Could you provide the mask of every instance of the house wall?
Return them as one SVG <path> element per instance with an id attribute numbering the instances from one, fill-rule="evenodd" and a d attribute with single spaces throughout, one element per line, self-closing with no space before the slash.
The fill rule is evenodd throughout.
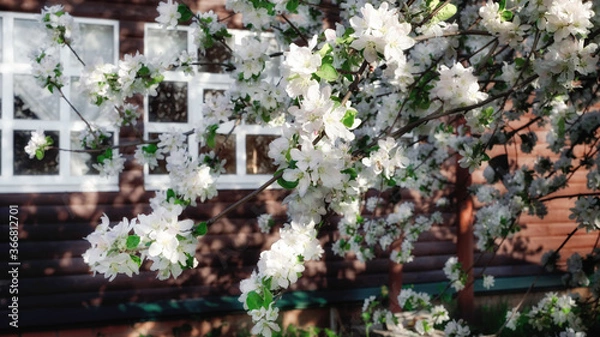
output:
<path id="1" fill-rule="evenodd" d="M 276 239 L 275 235 L 266 236 L 259 233 L 255 221 L 256 216 L 268 212 L 275 215 L 279 224 L 285 222 L 285 210 L 281 203 L 286 191 L 277 189 L 267 190 L 210 227 L 208 234 L 200 241 L 196 255 L 200 263 L 198 268 L 187 271 L 177 280 L 157 281 L 155 273 L 146 269 L 133 277 L 120 276 L 110 283 L 100 275 L 92 276 L 80 256 L 89 246 L 82 238 L 94 230 L 104 212 L 115 222 L 124 217 L 131 218 L 150 209 L 147 201 L 153 194 L 144 189 L 142 168 L 129 163 L 120 177 L 119 192 L 85 193 L 71 192 L 12 194 L 3 193 L 0 185 L 0 217 L 8 219 L 10 205 L 19 205 L 19 302 L 21 327 L 37 331 L 64 324 L 102 325 L 108 322 L 131 322 L 141 319 L 171 317 L 168 315 L 194 314 L 194 310 L 214 313 L 237 306 L 221 299 L 235 298 L 239 293 L 239 282 L 248 276 L 256 264 L 260 251 L 266 249 Z M 487 273 L 502 278 L 531 275 L 542 272 L 538 262 L 542 252 L 559 246 L 562 239 L 574 227 L 568 218 L 568 205 L 562 200 L 550 203 L 551 214 L 543 220 L 522 216 L 523 231 L 503 244 L 499 255 L 483 254 L 476 267 L 477 273 L 487 264 Z M 361 294 L 361 290 L 374 289 L 388 282 L 390 261 L 384 256 L 364 264 L 350 258 L 344 259 L 333 256 L 327 248 L 336 234 L 329 225 L 319 237 L 327 251 L 322 261 L 308 263 L 304 277 L 292 289 L 300 291 L 320 291 L 332 294 L 323 300 L 334 304 L 344 300 L 361 301 L 351 294 Z M 71 0 L 48 2 L 64 4 L 71 15 L 119 20 L 120 34 L 120 55 L 143 50 L 144 22 L 154 22 L 157 1 L 141 0 L 88 1 Z M 415 261 L 403 267 L 403 282 L 420 284 L 443 281 L 444 275 L 441 269 L 448 258 L 456 253 L 453 210 L 449 209 L 445 215 L 447 221 L 421 236 L 415 248 Z M 219 196 L 188 211 L 188 215 L 199 221 L 208 219 L 249 191 L 220 191 Z M 0 0 L 0 10 L 37 13 L 47 2 L 27 0 Z M 578 232 L 565 249 L 587 252 L 594 246 L 596 236 Z M 224 13 L 221 1 L 203 1 L 196 1 L 196 8 Z M 0 314 L 6 318 L 9 299 L 6 290 L 10 281 L 3 278 Z M 0 240 L 0 256 L 7 256 L 8 246 L 7 224 L 2 220 L 3 231 Z M 413 193 L 402 191 L 403 200 L 415 200 L 419 209 L 425 205 Z M 122 129 L 120 136 L 122 142 L 129 140 L 134 130 Z M 585 184 L 584 178 L 578 175 L 574 190 Z M 161 303 L 154 311 L 143 303 Z M 234 18 L 230 28 L 239 28 L 239 20 Z M 519 155 L 518 160 L 531 160 L 528 156 Z M 481 174 L 475 173 L 474 180 L 481 179 Z"/>

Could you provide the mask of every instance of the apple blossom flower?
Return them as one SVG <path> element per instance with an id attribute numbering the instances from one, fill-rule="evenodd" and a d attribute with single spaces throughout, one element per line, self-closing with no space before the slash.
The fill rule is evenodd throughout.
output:
<path id="1" fill-rule="evenodd" d="M 167 0 L 167 2 L 161 1 L 158 5 L 157 9 L 159 16 L 155 20 L 164 27 L 169 28 L 174 28 L 178 25 L 178 20 L 182 17 L 178 10 L 179 5 L 171 0 Z"/>
<path id="2" fill-rule="evenodd" d="M 31 131 L 31 137 L 28 142 L 24 149 L 29 156 L 29 158 L 38 157 L 38 160 L 42 158 L 44 153 L 52 144 L 52 140 L 44 134 L 44 130 L 39 129 L 35 131 Z"/>

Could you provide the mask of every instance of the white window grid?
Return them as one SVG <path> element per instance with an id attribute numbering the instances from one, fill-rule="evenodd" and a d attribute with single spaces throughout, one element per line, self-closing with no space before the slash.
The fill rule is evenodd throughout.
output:
<path id="1" fill-rule="evenodd" d="M 165 81 L 187 82 L 188 86 L 188 106 L 188 123 L 149 122 L 149 98 L 145 96 L 144 105 L 145 110 L 144 119 L 144 136 L 148 139 L 149 134 L 161 133 L 177 131 L 191 131 L 201 120 L 203 99 L 205 90 L 227 90 L 233 82 L 229 74 L 221 73 L 198 72 L 194 66 L 194 75 L 187 75 L 180 71 L 172 71 L 165 74 Z M 246 135 L 266 135 L 281 136 L 281 128 L 246 124 L 242 123 L 236 126 L 231 136 L 235 140 L 236 174 L 222 174 L 217 180 L 217 188 L 222 190 L 233 189 L 252 189 L 260 186 L 273 177 L 273 174 L 246 174 L 246 140 Z M 145 180 L 145 189 L 150 190 L 163 190 L 169 188 L 169 177 L 165 174 L 150 174 L 148 166 L 144 167 Z M 232 49 L 236 45 L 241 45 L 243 38 L 254 33 L 247 31 L 230 29 L 229 32 L 232 36 Z M 194 134 L 188 137 L 188 148 L 191 155 L 197 157 L 199 146 Z M 187 32 L 187 48 L 189 52 L 194 50 L 190 27 L 180 25 L 176 30 Z M 157 24 L 146 24 L 144 45 L 148 46 L 149 30 L 156 30 L 163 29 Z M 229 122 L 220 126 L 216 133 L 220 134 L 228 134 L 233 126 L 233 122 Z M 275 183 L 270 188 L 278 188 Z"/>
<path id="2" fill-rule="evenodd" d="M 118 177 L 102 177 L 98 175 L 79 175 L 72 171 L 71 161 L 73 153 L 69 151 L 58 151 L 58 174 L 50 175 L 23 175 L 15 174 L 13 165 L 14 157 L 13 149 L 14 143 L 14 131 L 34 131 L 38 129 L 59 133 L 59 143 L 52 145 L 64 149 L 73 149 L 71 138 L 73 132 L 81 131 L 86 127 L 83 121 L 73 118 L 73 111 L 63 99 L 59 99 L 58 119 L 54 120 L 20 119 L 14 117 L 14 76 L 31 74 L 31 67 L 29 58 L 23 59 L 15 59 L 16 50 L 16 40 L 20 37 L 14 37 L 15 20 L 30 20 L 37 23 L 39 15 L 22 13 L 0 12 L 1 41 L 0 64 L 2 111 L 0 118 L 1 142 L 2 149 L 0 181 L 0 193 L 62 192 L 77 191 L 118 191 Z M 71 79 L 79 77 L 83 66 L 74 63 L 74 57 L 67 48 L 63 46 L 60 50 L 60 58 L 64 68 L 64 74 L 69 78 L 69 82 L 61 89 L 67 98 L 71 100 Z M 118 61 L 119 45 L 119 22 L 114 20 L 83 18 L 76 18 L 75 21 L 79 24 L 102 25 L 112 27 L 113 33 L 112 39 L 113 59 L 104 62 L 114 62 Z M 118 145 L 118 129 L 107 128 L 113 135 L 113 144 Z M 24 36 L 23 39 L 31 39 L 31 36 Z M 97 123 L 98 126 L 108 126 L 101 123 Z"/>

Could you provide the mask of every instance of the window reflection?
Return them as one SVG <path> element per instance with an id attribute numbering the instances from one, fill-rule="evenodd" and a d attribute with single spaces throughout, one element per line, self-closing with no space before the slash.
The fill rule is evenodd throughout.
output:
<path id="1" fill-rule="evenodd" d="M 174 82 L 164 81 L 157 87 L 157 96 L 149 96 L 149 122 L 164 122 L 187 123 L 188 121 L 187 107 L 188 99 L 188 86 L 187 82 Z"/>
<path id="2" fill-rule="evenodd" d="M 246 135 L 246 174 L 273 174 L 277 169 L 272 160 L 268 155 L 269 145 L 274 139 L 278 138 L 278 136 L 270 135 Z"/>
<path id="3" fill-rule="evenodd" d="M 13 167 L 15 175 L 59 175 L 59 153 L 57 149 L 53 149 L 46 151 L 43 159 L 39 160 L 34 158 L 30 160 L 29 156 L 24 149 L 31 137 L 31 131 L 19 130 L 14 132 L 14 143 L 13 148 L 14 160 Z M 54 144 L 59 144 L 59 131 L 45 131 L 45 135 L 51 137 Z"/>

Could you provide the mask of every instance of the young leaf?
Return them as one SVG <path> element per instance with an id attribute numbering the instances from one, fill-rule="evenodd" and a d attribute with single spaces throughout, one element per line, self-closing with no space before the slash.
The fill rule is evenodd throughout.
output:
<path id="1" fill-rule="evenodd" d="M 153 143 L 151 144 L 149 144 L 142 147 L 143 152 L 150 154 L 155 154 L 158 149 L 157 145 Z"/>
<path id="2" fill-rule="evenodd" d="M 342 169 L 341 173 L 348 174 L 350 176 L 350 180 L 354 180 L 356 179 L 358 175 L 356 170 L 353 168 L 348 168 L 343 170 Z"/>
<path id="3" fill-rule="evenodd" d="M 130 254 L 130 258 L 134 261 L 139 268 L 141 265 L 141 258 L 139 256 L 132 254 Z"/>
<path id="4" fill-rule="evenodd" d="M 506 10 L 504 11 L 503 11 L 501 15 L 503 20 L 506 21 L 511 21 L 514 15 L 511 11 Z"/>
<path id="5" fill-rule="evenodd" d="M 193 234 L 196 236 L 203 236 L 207 233 L 208 229 L 207 224 L 206 222 L 200 222 L 194 229 L 194 230 Z"/>
<path id="6" fill-rule="evenodd" d="M 277 183 L 282 187 L 286 189 L 292 189 L 296 187 L 299 183 L 299 181 L 297 180 L 293 182 L 288 181 L 284 179 L 281 174 L 283 170 L 284 169 L 281 169 L 277 171 L 274 175 L 281 175 L 277 180 Z M 290 167 L 291 168 L 295 168 L 295 162 L 291 162 Z"/>
<path id="7" fill-rule="evenodd" d="M 263 298 L 256 291 L 253 291 L 249 292 L 247 297 L 246 302 L 247 305 L 249 310 L 253 310 L 258 309 L 263 306 L 264 302 Z"/>
<path id="8" fill-rule="evenodd" d="M 299 5 L 299 0 L 289 0 L 287 4 L 286 5 L 286 9 L 291 13 L 297 13 L 297 9 Z"/>
<path id="9" fill-rule="evenodd" d="M 193 15 L 193 13 L 187 6 L 183 4 L 179 4 L 178 6 L 178 10 L 177 10 L 181 15 L 180 19 L 177 22 L 184 23 L 192 19 Z"/>
<path id="10" fill-rule="evenodd" d="M 206 144 L 209 148 L 214 149 L 216 146 L 216 132 L 218 128 L 218 125 L 215 124 L 208 127 L 208 133 L 206 137 Z"/>
<path id="11" fill-rule="evenodd" d="M 499 9 L 500 13 L 502 10 L 503 12 L 506 6 L 506 0 L 500 0 L 499 3 Z"/>
<path id="12" fill-rule="evenodd" d="M 263 288 L 264 296 L 263 306 L 267 309 L 268 309 L 269 305 L 273 302 L 273 296 L 269 289 L 267 288 Z"/>
<path id="13" fill-rule="evenodd" d="M 128 250 L 132 250 L 137 248 L 140 242 L 140 237 L 137 235 L 129 235 L 127 238 L 126 242 L 126 246 Z"/>
<path id="14" fill-rule="evenodd" d="M 341 121 L 342 121 L 343 125 L 349 128 L 353 126 L 355 121 L 355 117 L 357 113 L 357 111 L 353 109 L 348 109 L 343 117 Z"/>
<path id="15" fill-rule="evenodd" d="M 44 150 L 40 149 L 37 149 L 35 153 L 35 155 L 36 159 L 41 160 L 44 158 L 44 154 L 45 154 Z"/>
<path id="16" fill-rule="evenodd" d="M 334 68 L 332 64 L 328 63 L 323 63 L 319 68 L 315 74 L 321 78 L 329 82 L 335 81 L 338 77 L 338 73 L 336 69 Z"/>
<path id="17" fill-rule="evenodd" d="M 457 7 L 455 5 L 448 3 L 442 8 L 441 8 L 435 16 L 435 19 L 439 21 L 445 21 L 449 19 L 455 15 L 457 11 Z"/>
<path id="18" fill-rule="evenodd" d="M 166 193 L 166 200 L 169 201 L 170 201 L 171 198 L 177 198 L 175 193 L 173 189 L 168 189 Z"/>

